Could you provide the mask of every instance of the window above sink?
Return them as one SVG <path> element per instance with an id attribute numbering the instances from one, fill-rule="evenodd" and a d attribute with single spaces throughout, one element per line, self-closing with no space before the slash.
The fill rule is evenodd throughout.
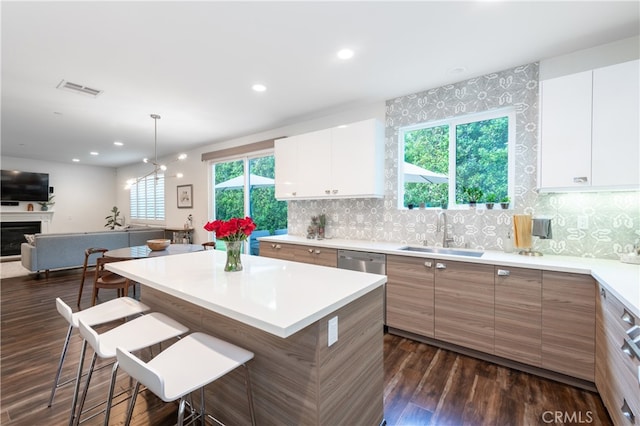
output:
<path id="1" fill-rule="evenodd" d="M 468 204 L 469 200 L 464 188 L 477 188 L 485 195 L 476 202 L 499 202 L 507 197 L 513 198 L 515 155 L 515 108 L 509 107 L 476 114 L 472 114 L 443 120 L 427 122 L 402 128 L 399 133 L 401 157 L 405 163 L 400 163 L 399 168 L 404 167 L 404 172 L 398 172 L 402 194 L 398 199 L 400 208 L 429 207 L 456 208 Z"/>

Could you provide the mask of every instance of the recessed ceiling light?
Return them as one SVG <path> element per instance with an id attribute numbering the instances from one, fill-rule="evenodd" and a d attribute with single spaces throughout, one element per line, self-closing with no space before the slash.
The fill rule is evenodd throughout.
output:
<path id="1" fill-rule="evenodd" d="M 73 158 L 72 161 L 75 162 L 80 162 L 80 159 L 77 158 Z"/>
<path id="2" fill-rule="evenodd" d="M 118 141 L 114 141 L 114 143 L 113 144 L 117 146 L 123 146 L 124 144 L 122 142 Z"/>
<path id="3" fill-rule="evenodd" d="M 257 92 L 263 92 L 267 89 L 265 85 L 261 84 L 254 84 L 252 87 L 253 90 Z"/>
<path id="4" fill-rule="evenodd" d="M 93 152 L 90 152 L 90 155 L 94 156 L 98 156 L 99 154 L 99 153 L 95 151 L 91 151 Z"/>
<path id="5" fill-rule="evenodd" d="M 354 54 L 353 50 L 349 49 L 341 49 L 341 50 L 337 52 L 337 56 L 339 59 L 346 60 L 352 58 Z"/>
<path id="6" fill-rule="evenodd" d="M 467 71 L 467 68 L 463 66 L 457 66 L 459 67 L 454 67 L 448 70 L 448 73 L 454 75 L 462 74 L 463 73 Z"/>

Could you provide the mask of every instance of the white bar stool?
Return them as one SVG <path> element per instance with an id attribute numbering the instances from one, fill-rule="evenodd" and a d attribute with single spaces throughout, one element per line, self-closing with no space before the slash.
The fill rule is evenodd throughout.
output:
<path id="1" fill-rule="evenodd" d="M 72 402 L 70 425 L 75 425 L 79 424 L 95 364 L 97 358 L 108 359 L 116 357 L 116 347 L 121 347 L 131 351 L 140 350 L 179 336 L 187 332 L 188 328 L 178 322 L 163 314 L 155 312 L 141 316 L 103 333 L 99 334 L 81 319 L 79 321 L 79 331 L 84 340 L 81 352 L 76 382 L 76 386 Z M 93 348 L 94 354 L 88 371 L 85 385 L 76 416 L 76 407 L 78 400 L 79 384 L 88 343 Z M 108 425 L 112 399 L 117 374 L 118 364 L 117 359 L 113 366 L 106 407 L 104 426 Z"/>
<path id="2" fill-rule="evenodd" d="M 134 299 L 127 297 L 122 297 L 73 313 L 70 307 L 59 298 L 56 298 L 56 303 L 57 309 L 60 314 L 69 324 L 68 331 L 64 343 L 57 371 L 51 392 L 48 407 L 52 406 L 56 391 L 60 387 L 73 381 L 74 379 L 67 380 L 63 383 L 59 383 L 61 373 L 66 356 L 71 336 L 73 329 L 79 327 L 79 320 L 81 319 L 88 325 L 93 326 L 121 319 L 148 311 L 150 308 L 146 305 Z"/>
<path id="3" fill-rule="evenodd" d="M 246 363 L 254 357 L 253 353 L 227 342 L 200 332 L 196 332 L 178 341 L 147 363 L 143 362 L 124 348 L 116 348 L 118 362 L 121 368 L 137 381 L 133 393 L 127 412 L 125 425 L 130 425 L 132 414 L 140 384 L 142 384 L 165 402 L 171 402 L 180 399 L 177 426 L 182 426 L 184 422 L 184 414 L 187 396 L 196 389 L 200 389 L 201 401 L 200 414 L 191 413 L 190 423 L 200 418 L 204 425 L 204 387 L 240 366 L 245 367 L 246 381 L 246 388 L 252 425 L 255 425 L 255 420 L 249 374 Z"/>

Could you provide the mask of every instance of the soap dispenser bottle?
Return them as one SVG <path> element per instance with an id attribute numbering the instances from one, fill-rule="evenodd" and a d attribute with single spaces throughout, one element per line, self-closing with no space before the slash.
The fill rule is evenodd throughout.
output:
<path id="1" fill-rule="evenodd" d="M 506 238 L 504 239 L 503 244 L 503 248 L 505 253 L 512 253 L 514 252 L 514 248 L 513 241 L 511 237 L 511 232 L 509 231 Z"/>

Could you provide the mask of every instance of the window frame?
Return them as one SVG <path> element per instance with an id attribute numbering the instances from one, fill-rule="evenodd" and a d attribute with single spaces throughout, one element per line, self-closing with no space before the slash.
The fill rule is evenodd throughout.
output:
<path id="1" fill-rule="evenodd" d="M 513 204 L 515 188 L 516 120 L 516 107 L 506 107 L 438 120 L 423 122 L 398 128 L 398 194 L 397 205 L 399 209 L 409 210 L 404 205 L 404 174 L 400 171 L 405 159 L 405 151 L 404 146 L 405 134 L 413 131 L 448 125 L 449 142 L 448 151 L 448 168 L 449 172 L 448 193 L 449 202 L 448 209 L 467 209 L 469 204 L 457 204 L 456 199 L 456 180 L 457 126 L 482 121 L 507 117 L 508 121 L 507 160 L 507 192 Z M 428 209 L 440 209 L 440 207 L 424 207 Z"/>
<path id="2" fill-rule="evenodd" d="M 129 204 L 130 220 L 141 224 L 160 225 L 164 225 L 166 220 L 166 178 L 165 173 L 152 173 L 142 177 L 137 177 L 136 182 L 131 185 L 129 196 Z M 156 176 L 162 181 L 161 189 L 154 185 L 153 193 L 149 195 L 148 186 L 149 181 L 155 180 Z M 143 200 L 138 195 L 140 182 L 144 182 L 145 188 L 145 195 Z M 146 214 L 150 208 L 154 211 L 153 215 Z M 144 212 L 143 216 L 139 215 L 140 210 Z M 150 207 L 150 199 L 154 205 Z M 134 216 L 134 211 L 138 214 L 137 216 Z M 136 197 L 134 203 L 134 192 Z"/>

